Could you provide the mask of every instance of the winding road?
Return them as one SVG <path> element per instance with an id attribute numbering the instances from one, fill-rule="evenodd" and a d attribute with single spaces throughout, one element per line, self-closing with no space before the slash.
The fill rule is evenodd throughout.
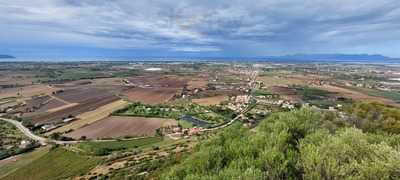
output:
<path id="1" fill-rule="evenodd" d="M 31 139 L 37 141 L 42 145 L 47 145 L 48 143 L 52 143 L 64 145 L 69 144 L 73 144 L 81 142 L 82 141 L 60 141 L 46 138 L 39 136 L 35 134 L 29 129 L 24 126 L 21 122 L 11 119 L 0 117 L 0 120 L 10 123 L 17 127 L 21 132 Z M 201 130 L 202 131 L 211 131 L 220 129 L 229 126 L 239 119 L 243 114 L 247 112 L 249 107 L 247 106 L 242 112 L 230 121 L 227 123 L 220 126 Z M 259 72 L 255 71 L 251 75 L 250 90 L 254 89 L 253 85 L 256 79 L 258 73 Z M 107 141 L 111 141 L 109 140 L 95 140 L 96 142 Z M 250 95 L 251 97 L 251 92 Z"/>
<path id="2" fill-rule="evenodd" d="M 39 142 L 41 145 L 45 145 L 49 143 L 64 144 L 72 144 L 80 142 L 78 141 L 59 141 L 46 138 L 36 135 L 35 134 L 31 132 L 31 130 L 27 128 L 20 122 L 12 119 L 2 118 L 0 116 L 0 120 L 10 123 L 17 127 L 22 133 L 31 139 Z"/>
<path id="3" fill-rule="evenodd" d="M 224 128 L 230 126 L 232 124 L 242 116 L 248 111 L 250 110 L 249 107 L 249 105 L 247 105 L 247 107 L 242 110 L 237 116 L 230 121 L 222 125 L 216 127 L 204 129 L 200 130 L 201 132 L 212 131 Z M 254 88 L 254 84 L 256 80 L 258 73 L 259 72 L 255 71 L 251 74 L 250 89 L 250 95 L 249 93 L 250 99 L 253 98 L 251 92 L 255 87 Z"/>
<path id="4" fill-rule="evenodd" d="M 18 121 L 10 119 L 2 118 L 0 118 L 0 120 L 5 121 L 12 124 L 18 128 L 22 133 L 31 139 L 39 142 L 40 144 L 44 145 L 48 141 L 47 139 L 36 135 L 32 133 L 29 129 L 22 125 L 22 123 Z"/>
<path id="5" fill-rule="evenodd" d="M 80 142 L 85 142 L 83 141 L 63 141 L 55 140 L 47 138 L 42 137 L 35 134 L 29 129 L 24 126 L 21 122 L 11 119 L 0 117 L 0 121 L 4 121 L 12 124 L 18 128 L 22 133 L 31 139 L 35 141 L 37 141 L 42 145 L 46 145 L 49 143 L 53 143 L 63 145 L 79 143 Z M 101 142 L 120 141 L 117 139 L 105 139 L 103 140 L 100 139 L 96 140 L 92 140 L 92 142 Z M 133 138 L 127 139 L 125 140 L 130 140 L 146 138 L 147 137 L 136 137 L 138 138 Z"/>

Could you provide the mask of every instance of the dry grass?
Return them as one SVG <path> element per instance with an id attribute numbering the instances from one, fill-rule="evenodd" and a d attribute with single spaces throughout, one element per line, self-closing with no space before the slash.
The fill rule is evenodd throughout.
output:
<path id="1" fill-rule="evenodd" d="M 179 92 L 179 89 L 175 88 L 133 88 L 128 90 L 127 90 L 123 93 L 124 97 L 125 95 L 129 101 L 140 102 L 147 104 L 156 104 L 166 102 L 170 100 L 175 94 Z"/>
<path id="2" fill-rule="evenodd" d="M 260 81 L 264 82 L 265 87 L 280 86 L 297 85 L 303 85 L 307 83 L 305 82 L 307 81 L 296 78 L 285 77 L 279 76 L 260 76 L 262 77 L 258 77 L 257 80 Z"/>
<path id="3" fill-rule="evenodd" d="M 191 89 L 200 88 L 198 89 L 205 88 L 206 88 L 208 83 L 209 82 L 205 79 L 193 79 L 189 81 L 188 84 L 188 88 Z"/>
<path id="4" fill-rule="evenodd" d="M 207 106 L 213 105 L 217 105 L 226 100 L 228 100 L 228 97 L 224 95 L 219 95 L 221 96 L 207 97 L 208 98 L 193 99 L 192 102 L 193 102 L 200 105 Z"/>
<path id="5" fill-rule="evenodd" d="M 9 88 L 1 90 L 0 91 L 0 99 L 4 98 L 13 97 L 24 97 L 26 98 L 31 97 L 37 95 L 51 95 L 54 91 L 58 90 L 58 88 L 52 87 L 45 85 L 30 85 L 32 86 L 28 86 L 16 88 Z"/>
<path id="6" fill-rule="evenodd" d="M 392 100 L 380 97 L 370 96 L 359 91 L 357 91 L 345 88 L 329 85 L 319 86 L 320 89 L 325 90 L 331 92 L 337 93 L 345 97 L 350 98 L 357 101 L 374 101 L 383 102 L 383 103 L 399 107 L 400 105 L 396 103 Z"/>

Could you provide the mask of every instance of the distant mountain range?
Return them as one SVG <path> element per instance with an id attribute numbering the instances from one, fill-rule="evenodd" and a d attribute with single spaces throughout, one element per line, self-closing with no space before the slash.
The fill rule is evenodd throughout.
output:
<path id="1" fill-rule="evenodd" d="M 250 60 L 262 61 L 266 60 L 267 61 L 300 61 L 304 62 L 311 61 L 372 61 L 376 62 L 385 61 L 399 61 L 400 63 L 400 58 L 394 58 L 385 56 L 378 54 L 294 54 L 292 55 L 275 56 L 251 57 L 143 57 L 138 59 L 149 60 L 159 60 L 163 61 L 174 60 L 247 60 L 252 61 Z M 13 59 L 17 57 L 9 55 L 4 55 L 0 54 L 0 59 Z M 106 60 L 113 60 L 113 58 L 107 58 L 101 59 L 100 57 L 99 61 Z M 114 60 L 126 60 L 122 57 L 121 58 L 117 58 Z M 29 59 L 34 61 L 36 59 L 32 58 L 34 59 Z M 132 59 L 131 57 L 126 59 Z M 69 58 L 68 60 L 73 60 Z M 42 60 L 44 59 L 39 59 Z"/>
<path id="2" fill-rule="evenodd" d="M 387 57 L 382 55 L 376 54 L 296 54 L 292 55 L 276 56 L 265 57 L 272 60 L 298 60 L 305 61 L 309 60 L 328 61 L 336 61 L 334 60 L 343 61 L 351 60 L 374 61 L 389 60 L 393 60 L 396 58 Z"/>
<path id="3" fill-rule="evenodd" d="M 1 55 L 0 53 L 0 59 L 11 58 L 16 58 L 14 56 L 8 55 Z"/>

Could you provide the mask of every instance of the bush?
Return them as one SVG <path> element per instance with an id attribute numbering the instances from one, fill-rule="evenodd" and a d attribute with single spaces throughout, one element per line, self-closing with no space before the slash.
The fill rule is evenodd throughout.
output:
<path id="1" fill-rule="evenodd" d="M 289 112 L 275 113 L 260 123 L 255 132 L 250 131 L 239 124 L 234 125 L 209 140 L 203 142 L 195 148 L 194 153 L 180 163 L 167 169 L 159 175 L 159 179 L 196 179 L 200 177 L 206 179 L 400 179 L 400 157 L 400 136 L 396 135 L 363 133 L 362 131 L 352 128 L 348 128 L 346 123 L 337 118 L 335 114 L 315 112 L 308 109 L 302 109 Z"/>

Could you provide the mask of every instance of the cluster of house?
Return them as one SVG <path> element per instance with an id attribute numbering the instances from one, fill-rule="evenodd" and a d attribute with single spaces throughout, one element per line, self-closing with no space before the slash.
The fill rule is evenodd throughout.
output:
<path id="1" fill-rule="evenodd" d="M 230 99 L 230 102 L 228 103 L 227 108 L 232 110 L 236 112 L 239 112 L 245 109 L 249 103 L 251 99 L 251 96 L 249 95 L 240 95 L 236 96 L 232 96 Z"/>
<path id="2" fill-rule="evenodd" d="M 365 88 L 371 89 L 375 89 L 383 91 L 389 91 L 394 90 L 390 87 L 390 83 L 385 82 L 377 83 L 369 83 L 363 82 L 365 83 L 353 82 L 347 82 L 346 81 L 345 86 L 352 87 L 350 86 Z"/>
<path id="3" fill-rule="evenodd" d="M 277 106 L 288 109 L 294 109 L 298 103 L 299 102 L 286 100 L 278 99 L 262 99 L 256 98 L 257 102 L 265 105 L 270 105 Z"/>
<path id="4" fill-rule="evenodd" d="M 307 84 L 311 86 L 322 86 L 326 84 L 329 84 L 329 82 L 323 80 L 317 79 L 312 79 L 314 80 L 307 81 Z"/>
<path id="5" fill-rule="evenodd" d="M 167 127 L 163 127 L 162 129 L 162 133 L 164 134 L 168 134 L 168 136 L 175 138 L 188 138 L 191 136 L 197 135 L 201 135 L 203 131 L 202 132 L 203 128 L 201 127 L 195 127 L 187 128 L 183 128 L 180 126 L 171 126 Z"/>

